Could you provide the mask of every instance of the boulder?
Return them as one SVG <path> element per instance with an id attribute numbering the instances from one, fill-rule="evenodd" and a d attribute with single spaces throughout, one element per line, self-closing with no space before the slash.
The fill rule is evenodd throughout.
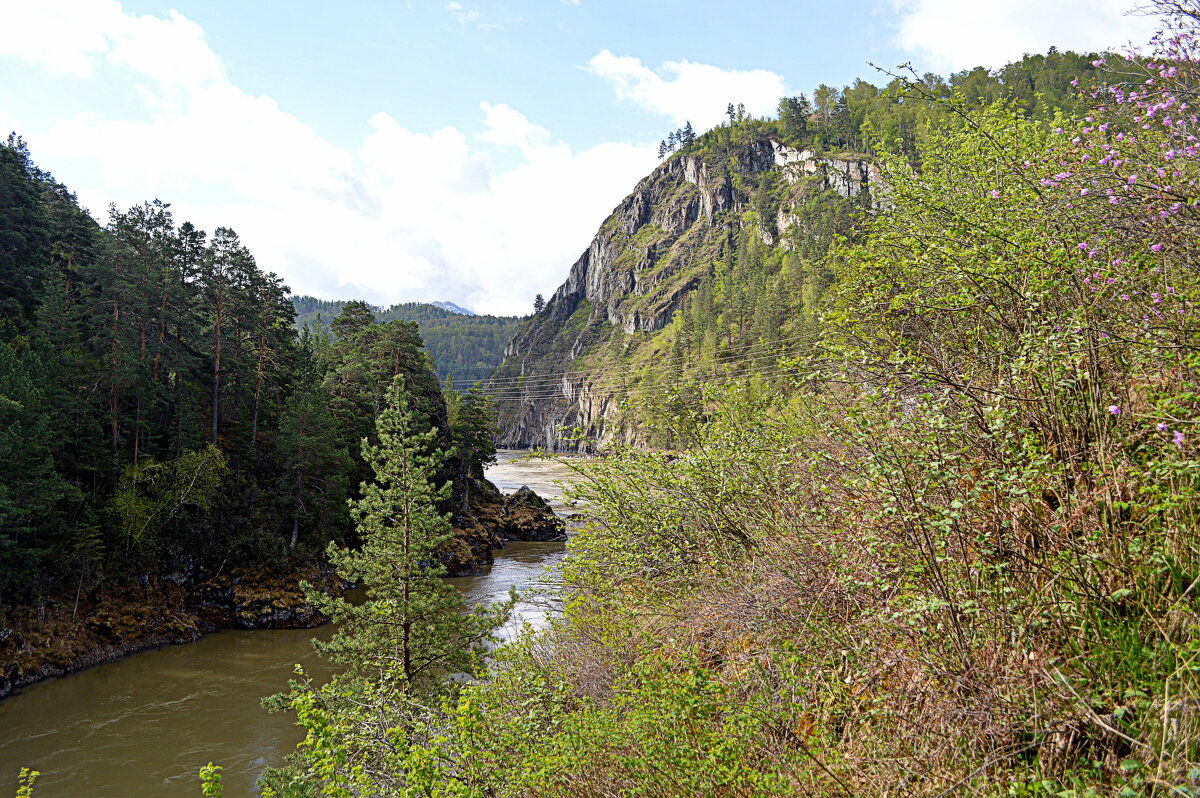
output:
<path id="1" fill-rule="evenodd" d="M 549 542 L 566 540 L 566 526 L 564 521 L 558 517 L 546 502 L 526 485 L 520 489 L 504 498 L 502 514 L 503 522 L 499 531 L 502 536 L 510 540 Z"/>

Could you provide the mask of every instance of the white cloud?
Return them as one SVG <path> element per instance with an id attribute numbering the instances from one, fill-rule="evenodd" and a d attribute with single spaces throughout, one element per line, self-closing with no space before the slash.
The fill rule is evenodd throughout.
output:
<path id="1" fill-rule="evenodd" d="M 130 68 L 134 71 L 153 78 L 164 85 L 199 86 L 219 80 L 224 76 L 224 69 L 219 58 L 207 45 L 202 27 L 172 9 L 167 20 L 149 15 L 125 18 L 124 23 L 114 37 L 108 59 L 114 66 Z"/>
<path id="2" fill-rule="evenodd" d="M 996 0 L 989 2 L 954 0 L 894 0 L 900 19 L 895 44 L 918 58 L 917 70 L 956 71 L 981 65 L 992 69 L 1019 58 L 1026 53 L 1045 53 L 1051 46 L 1083 51 L 1123 48 L 1127 43 L 1145 44 L 1158 26 L 1152 17 L 1125 14 L 1135 5 L 1134 0 Z"/>
<path id="3" fill-rule="evenodd" d="M 524 115 L 505 104 L 493 105 L 485 101 L 480 103 L 480 108 L 484 112 L 486 130 L 479 138 L 498 146 L 515 148 L 528 157 L 552 147 L 552 138 L 549 131 L 530 122 Z"/>
<path id="4" fill-rule="evenodd" d="M 126 18 L 117 0 L 97 0 L 91 3 L 74 0 L 40 0 L 11 4 L 4 12 L 4 24 L 0 26 L 0 54 L 13 54 L 58 74 L 89 76 L 93 73 L 92 55 L 110 50 L 110 42 L 104 31 L 118 30 Z"/>
<path id="5" fill-rule="evenodd" d="M 700 131 L 720 123 L 728 103 L 743 103 L 750 114 L 760 116 L 773 114 L 780 98 L 788 93 L 784 79 L 781 75 L 767 70 L 728 70 L 710 65 L 686 61 L 665 62 L 658 72 L 646 67 L 637 57 L 615 55 L 607 50 L 603 50 L 588 61 L 587 68 L 591 73 L 607 80 L 611 83 L 619 99 L 632 101 L 645 109 L 671 118 L 674 123 L 692 122 Z"/>
<path id="6" fill-rule="evenodd" d="M 471 26 L 481 30 L 504 30 L 504 26 L 500 24 L 484 21 L 480 12 L 477 8 L 468 8 L 453 0 L 445 5 L 444 9 L 463 27 Z M 509 23 L 520 23 L 520 18 L 508 18 Z"/>
<path id="7" fill-rule="evenodd" d="M 0 27 L 0 54 L 15 55 L 55 73 L 89 77 L 94 74 L 96 58 L 104 54 L 113 66 L 125 67 L 166 84 L 197 85 L 222 78 L 223 70 L 220 60 L 205 43 L 202 27 L 172 10 L 166 19 L 150 16 L 125 15 L 118 0 L 39 0 L 15 5 L 5 11 L 5 24 Z"/>
<path id="8" fill-rule="evenodd" d="M 480 18 L 480 12 L 475 9 L 467 9 L 458 2 L 450 2 L 446 4 L 445 9 L 462 25 L 472 24 L 478 22 Z"/>
<path id="9" fill-rule="evenodd" d="M 43 19 L 19 42 L 0 33 L 0 52 L 76 76 L 89 76 L 134 84 L 143 104 L 134 118 L 92 113 L 59 118 L 46 129 L 25 131 L 36 160 L 74 188 L 85 205 L 100 212 L 111 202 L 126 206 L 156 197 L 172 203 L 177 222 L 188 220 L 210 231 L 221 225 L 235 228 L 265 269 L 280 273 L 295 291 L 333 298 L 358 297 L 382 304 L 415 299 L 448 299 L 484 312 L 526 313 L 536 292 L 546 294 L 562 281 L 606 214 L 656 162 L 653 147 L 606 143 L 578 152 L 507 104 L 480 103 L 480 132 L 475 136 L 451 126 L 429 133 L 416 132 L 382 111 L 370 117 L 370 131 L 355 148 L 339 147 L 267 96 L 254 96 L 231 84 L 199 25 L 174 12 L 163 18 L 125 14 L 117 3 L 101 3 L 89 18 L 90 32 L 70 21 L 63 30 Z M 97 177 L 79 184 L 58 165 L 70 164 Z M 0 101 L 0 123 L 16 115 Z M 504 169 L 491 156 L 502 152 Z"/>

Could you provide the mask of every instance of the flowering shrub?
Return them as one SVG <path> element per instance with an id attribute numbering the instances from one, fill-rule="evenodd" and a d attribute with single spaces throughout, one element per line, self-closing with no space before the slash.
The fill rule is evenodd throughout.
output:
<path id="1" fill-rule="evenodd" d="M 589 466 L 580 493 L 593 523 L 572 541 L 566 611 L 549 634 L 525 639 L 450 706 L 435 746 L 408 753 L 421 775 L 411 794 L 471 796 L 790 795 L 1200 796 L 1200 469 L 1192 432 L 1200 416 L 1200 286 L 1195 96 L 1200 87 L 1195 31 L 1200 6 L 1163 2 L 1172 24 L 1147 54 L 1108 57 L 1105 88 L 1081 88 L 1094 109 L 1079 119 L 1029 120 L 1001 103 L 979 110 L 949 100 L 945 124 L 924 132 L 918 170 L 903 154 L 883 159 L 887 208 L 867 224 L 866 240 L 843 251 L 835 306 L 823 321 L 824 339 L 790 397 L 756 396 L 750 387 L 703 394 L 706 413 L 681 452 L 618 451 Z"/>

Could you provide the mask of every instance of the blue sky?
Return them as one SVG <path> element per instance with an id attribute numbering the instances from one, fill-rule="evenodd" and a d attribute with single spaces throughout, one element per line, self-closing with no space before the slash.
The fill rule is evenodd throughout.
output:
<path id="1" fill-rule="evenodd" d="M 752 113 L 769 114 L 780 96 L 874 76 L 868 61 L 891 67 L 910 60 L 919 71 L 948 72 L 981 64 L 992 66 L 1048 47 L 1094 49 L 1147 40 L 1153 21 L 1125 16 L 1126 0 L 857 0 L 839 3 L 682 0 L 530 0 L 523 2 L 408 0 L 349 2 L 190 0 L 164 4 L 150 0 L 36 0 L 7 8 L 0 34 L 0 126 L 26 137 L 37 162 L 73 189 L 102 222 L 109 202 L 124 206 L 157 197 L 172 203 L 178 221 L 236 229 L 266 269 L 280 273 L 297 292 L 378 302 L 447 299 L 483 312 L 526 312 L 535 293 L 553 292 L 610 209 L 656 164 L 654 149 L 667 132 L 690 120 L 701 130 L 717 122 L 727 101 L 744 102 Z"/>

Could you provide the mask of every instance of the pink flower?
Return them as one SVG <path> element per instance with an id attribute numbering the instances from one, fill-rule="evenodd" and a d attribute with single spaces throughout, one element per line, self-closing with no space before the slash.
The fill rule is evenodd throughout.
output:
<path id="1" fill-rule="evenodd" d="M 1155 252 L 1159 252 L 1163 249 L 1163 245 L 1159 244 L 1154 244 L 1150 246 L 1151 251 Z"/>
<path id="2" fill-rule="evenodd" d="M 1184 442 L 1184 434 L 1180 431 L 1176 430 L 1173 434 L 1173 441 L 1177 448 L 1182 449 Z"/>
<path id="3" fill-rule="evenodd" d="M 1168 432 L 1168 424 L 1165 422 L 1160 422 L 1156 425 L 1156 429 L 1160 432 Z"/>
<path id="4" fill-rule="evenodd" d="M 1112 405 L 1108 407 L 1108 412 L 1114 416 L 1120 415 L 1121 411 L 1120 407 L 1117 405 Z"/>
<path id="5" fill-rule="evenodd" d="M 997 190 L 992 190 L 989 195 L 993 198 L 999 198 L 1001 193 Z"/>

